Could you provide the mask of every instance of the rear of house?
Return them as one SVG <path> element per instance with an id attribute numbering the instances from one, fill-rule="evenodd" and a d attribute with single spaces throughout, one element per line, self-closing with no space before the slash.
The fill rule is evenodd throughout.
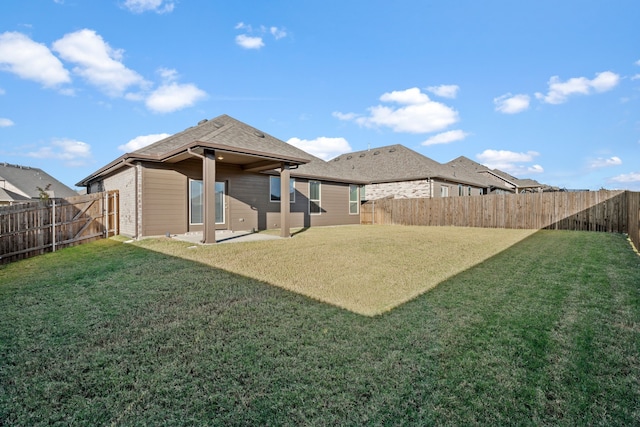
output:
<path id="1" fill-rule="evenodd" d="M 332 170 L 331 165 L 307 153 L 227 116 L 221 116 L 209 121 L 203 121 L 197 126 L 117 159 L 79 183 L 90 192 L 120 190 L 120 233 L 132 237 L 140 237 L 217 230 L 243 231 L 331 225 L 356 224 L 360 223 L 359 210 L 362 181 L 343 178 Z"/>

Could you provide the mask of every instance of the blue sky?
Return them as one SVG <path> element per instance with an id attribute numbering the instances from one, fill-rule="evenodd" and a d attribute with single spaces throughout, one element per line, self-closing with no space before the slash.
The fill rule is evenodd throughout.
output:
<path id="1" fill-rule="evenodd" d="M 636 0 L 541 0 L 524 2 L 508 0 L 278 1 L 106 0 L 3 0 L 0 6 L 0 162 L 39 167 L 71 186 L 118 156 L 196 124 L 199 120 L 227 114 L 327 160 L 346 152 L 400 143 L 443 164 L 461 155 L 522 178 L 532 178 L 546 184 L 571 189 L 640 189 L 640 3 Z"/>

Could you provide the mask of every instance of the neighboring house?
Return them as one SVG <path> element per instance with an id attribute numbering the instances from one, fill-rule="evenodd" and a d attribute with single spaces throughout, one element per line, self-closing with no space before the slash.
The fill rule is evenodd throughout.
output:
<path id="1" fill-rule="evenodd" d="M 193 127 L 131 153 L 125 154 L 76 184 L 85 187 L 89 193 L 119 189 L 120 205 L 120 234 L 136 237 L 203 232 L 203 243 L 215 243 L 215 230 L 258 230 L 280 228 L 282 236 L 290 236 L 290 227 L 302 227 L 359 223 L 360 188 L 365 182 L 360 179 L 344 177 L 335 171 L 331 164 L 226 115 L 210 120 L 203 120 Z"/>
<path id="2" fill-rule="evenodd" d="M 402 145 L 397 144 L 340 155 L 329 162 L 343 175 L 368 181 L 363 199 L 372 200 L 389 197 L 398 198 L 423 198 L 465 196 L 486 194 L 495 187 L 487 178 L 481 175 L 470 173 L 463 169 L 441 164 Z M 508 192 L 508 187 L 495 184 L 503 190 Z"/>
<path id="3" fill-rule="evenodd" d="M 64 198 L 79 195 L 75 191 L 42 170 L 38 168 L 8 164 L 9 163 L 0 163 L 0 205 L 11 205 L 41 199 L 41 189 L 51 198 Z"/>
<path id="4" fill-rule="evenodd" d="M 495 186 L 495 190 L 490 192 L 503 192 L 505 188 L 511 193 L 553 191 L 558 190 L 542 184 L 532 179 L 519 179 L 509 174 L 498 169 L 491 169 L 464 156 L 461 156 L 447 163 L 447 165 L 461 169 L 470 173 L 482 175 Z"/>

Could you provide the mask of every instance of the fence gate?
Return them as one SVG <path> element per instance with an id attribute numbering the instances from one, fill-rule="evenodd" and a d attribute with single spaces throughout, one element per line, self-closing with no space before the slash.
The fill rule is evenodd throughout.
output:
<path id="1" fill-rule="evenodd" d="M 53 199 L 24 203 L 11 206 L 0 207 L 0 264 L 26 258 L 47 252 L 116 235 L 119 233 L 118 203 L 118 191 L 111 191 L 61 199 Z"/>

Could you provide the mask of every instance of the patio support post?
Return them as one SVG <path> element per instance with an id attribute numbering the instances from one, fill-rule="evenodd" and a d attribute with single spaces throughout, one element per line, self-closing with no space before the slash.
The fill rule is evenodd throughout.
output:
<path id="1" fill-rule="evenodd" d="M 291 237 L 290 228 L 290 165 L 282 162 L 280 174 L 281 189 L 280 193 L 281 231 L 281 237 Z"/>
<path id="2" fill-rule="evenodd" d="M 216 243 L 215 231 L 216 227 L 215 220 L 216 216 L 215 195 L 216 164 L 215 151 L 211 150 L 205 150 L 203 160 L 203 238 L 202 243 L 206 244 L 211 243 Z"/>

